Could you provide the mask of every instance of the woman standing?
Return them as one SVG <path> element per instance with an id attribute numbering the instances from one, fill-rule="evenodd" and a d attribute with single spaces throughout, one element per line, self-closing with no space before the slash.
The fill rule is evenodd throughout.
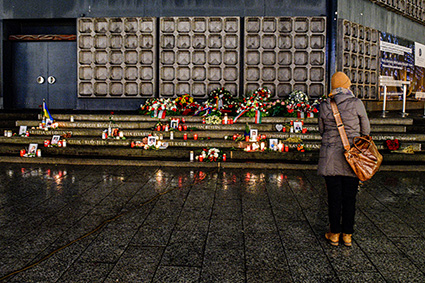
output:
<path id="1" fill-rule="evenodd" d="M 366 111 L 362 101 L 354 96 L 350 90 L 351 82 L 349 78 L 342 72 L 336 72 L 331 79 L 331 86 L 332 90 L 327 99 L 321 103 L 320 107 L 319 122 L 319 130 L 322 138 L 318 168 L 318 174 L 324 176 L 328 193 L 328 213 L 330 225 L 330 230 L 325 235 L 326 239 L 333 245 L 338 246 L 341 233 L 343 242 L 347 246 L 351 246 L 352 242 L 351 238 L 354 231 L 355 206 L 359 180 L 349 165 L 344 156 L 344 148 L 337 128 L 335 119 L 330 104 L 331 98 L 335 100 L 349 140 L 351 145 L 353 138 L 357 136 L 370 134 L 370 126 Z"/>

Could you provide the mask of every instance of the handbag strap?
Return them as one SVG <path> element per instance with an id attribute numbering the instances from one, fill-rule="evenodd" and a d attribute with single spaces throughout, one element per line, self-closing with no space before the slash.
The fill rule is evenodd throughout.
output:
<path id="1" fill-rule="evenodd" d="M 332 97 L 330 100 L 330 102 L 333 114 L 335 118 L 338 130 L 344 147 L 347 152 L 350 148 L 350 145 L 348 139 L 343 122 L 342 121 L 341 116 L 335 101 Z"/>

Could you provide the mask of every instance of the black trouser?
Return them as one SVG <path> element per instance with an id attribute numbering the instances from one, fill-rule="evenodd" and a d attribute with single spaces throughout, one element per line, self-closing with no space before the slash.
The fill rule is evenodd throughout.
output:
<path id="1" fill-rule="evenodd" d="M 356 198 L 359 182 L 359 178 L 344 176 L 325 176 L 325 178 L 328 194 L 328 210 L 331 233 L 341 233 L 352 234 L 353 232 L 355 213 Z"/>

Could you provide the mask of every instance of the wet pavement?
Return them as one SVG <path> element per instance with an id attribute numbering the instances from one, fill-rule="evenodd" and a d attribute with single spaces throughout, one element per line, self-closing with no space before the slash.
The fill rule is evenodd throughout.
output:
<path id="1" fill-rule="evenodd" d="M 323 235 L 327 229 L 326 193 L 323 179 L 311 170 L 269 170 L 249 169 L 183 168 L 53 165 L 0 164 L 0 282 L 425 282 L 425 193 L 423 173 L 413 172 L 378 172 L 374 178 L 364 184 L 359 191 L 353 248 L 329 246 Z"/>

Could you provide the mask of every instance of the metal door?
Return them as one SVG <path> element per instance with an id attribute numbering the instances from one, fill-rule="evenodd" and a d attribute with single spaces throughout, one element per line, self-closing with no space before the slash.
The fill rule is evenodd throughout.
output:
<path id="1" fill-rule="evenodd" d="M 76 66 L 76 42 L 61 41 L 59 42 L 15 42 L 13 46 L 13 71 L 12 78 L 14 107 L 24 109 L 34 109 L 39 108 L 44 98 L 50 109 L 75 109 L 76 105 L 76 87 L 77 83 Z"/>

